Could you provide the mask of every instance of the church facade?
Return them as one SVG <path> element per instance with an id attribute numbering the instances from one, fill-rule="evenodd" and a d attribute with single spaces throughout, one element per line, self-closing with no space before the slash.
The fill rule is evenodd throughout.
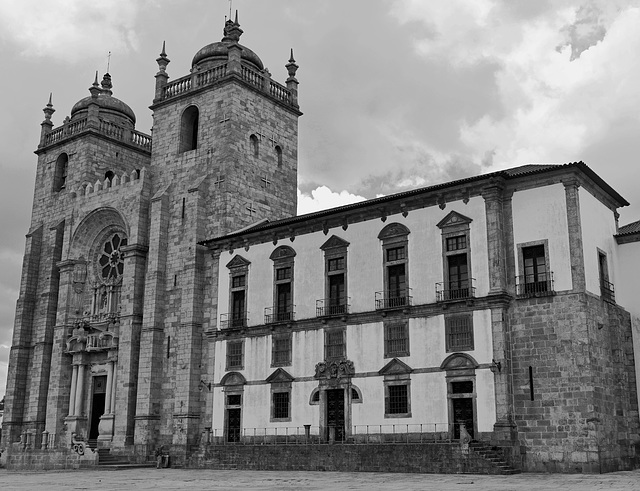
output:
<path id="1" fill-rule="evenodd" d="M 631 294 L 640 277 L 624 265 L 639 263 L 640 232 L 634 224 L 618 228 L 616 209 L 629 204 L 585 164 L 530 165 L 442 184 L 297 217 L 297 124 L 299 116 L 297 66 L 291 52 L 284 85 L 275 81 L 254 52 L 238 42 L 242 33 L 237 20 L 226 22 L 222 41 L 205 46 L 193 58 L 191 74 L 169 82 L 167 56 L 163 47 L 155 85 L 153 138 L 135 130 L 135 113 L 113 95 L 111 75 L 95 81 L 62 124 L 54 128 L 51 100 L 44 110 L 31 224 L 27 238 L 10 360 L 2 443 L 38 449 L 67 449 L 79 443 L 145 459 L 162 445 L 184 463 L 198 446 L 275 442 L 281 437 L 320 443 L 376 443 L 401 433 L 407 442 L 478 440 L 504 447 L 512 465 L 525 470 L 598 472 L 638 467 L 640 460 L 636 353 L 640 347 L 640 317 Z"/>

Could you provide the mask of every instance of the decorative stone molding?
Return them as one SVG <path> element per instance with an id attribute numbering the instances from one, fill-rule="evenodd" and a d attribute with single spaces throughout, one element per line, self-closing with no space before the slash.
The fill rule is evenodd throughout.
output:
<path id="1" fill-rule="evenodd" d="M 341 360 L 326 362 L 320 362 L 316 364 L 314 377 L 317 379 L 336 379 L 346 377 L 352 377 L 355 372 L 354 365 L 352 361 L 345 359 Z"/>

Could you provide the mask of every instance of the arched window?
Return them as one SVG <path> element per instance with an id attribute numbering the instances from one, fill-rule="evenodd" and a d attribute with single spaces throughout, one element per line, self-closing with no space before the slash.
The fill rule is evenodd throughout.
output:
<path id="1" fill-rule="evenodd" d="M 251 148 L 253 153 L 254 158 L 255 157 L 259 157 L 259 141 L 256 135 L 254 134 L 253 133 L 250 137 Z"/>
<path id="2" fill-rule="evenodd" d="M 192 150 L 197 149 L 198 139 L 199 117 L 199 112 L 197 106 L 189 106 L 184 112 L 181 119 L 180 150 L 181 153 Z"/>
<path id="3" fill-rule="evenodd" d="M 275 145 L 275 150 L 277 159 L 277 163 L 278 167 L 281 167 L 283 162 L 282 149 L 278 144 L 276 147 Z"/>
<path id="4" fill-rule="evenodd" d="M 113 171 L 109 170 L 110 171 L 105 172 L 105 179 L 109 179 L 109 181 L 112 181 L 115 175 Z"/>
<path id="5" fill-rule="evenodd" d="M 68 161 L 69 159 L 67 153 L 63 153 L 57 158 L 54 173 L 53 188 L 55 192 L 59 192 L 66 188 L 66 184 L 68 168 Z"/>

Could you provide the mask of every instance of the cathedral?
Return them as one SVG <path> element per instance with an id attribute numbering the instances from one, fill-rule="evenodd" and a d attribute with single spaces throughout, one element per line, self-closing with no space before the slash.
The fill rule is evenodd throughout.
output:
<path id="1" fill-rule="evenodd" d="M 617 210 L 629 203 L 582 161 L 560 165 L 527 165 L 417 189 L 297 217 L 298 67 L 291 51 L 284 84 L 275 81 L 256 53 L 239 42 L 243 32 L 236 17 L 225 22 L 222 40 L 196 51 L 189 75 L 170 80 L 164 46 L 159 57 L 152 106 L 153 136 L 136 131 L 134 111 L 114 96 L 111 74 L 97 78 L 59 126 L 54 127 L 51 99 L 44 109 L 31 222 L 27 236 L 11 351 L 2 438 L 10 467 L 31 467 L 37 456 L 47 469 L 74 458 L 95 463 L 107 453 L 143 463 L 161 448 L 179 465 L 216 468 L 225 454 L 261 450 L 271 469 L 293 461 L 277 448 L 295 443 L 301 470 L 319 459 L 308 448 L 330 448 L 338 456 L 348 447 L 384 454 L 389 465 L 408 460 L 406 456 L 443 444 L 462 461 L 486 448 L 499 449 L 506 465 L 523 471 L 602 472 L 640 467 L 638 397 L 640 310 L 632 294 L 640 288 L 640 221 L 619 227 Z"/>

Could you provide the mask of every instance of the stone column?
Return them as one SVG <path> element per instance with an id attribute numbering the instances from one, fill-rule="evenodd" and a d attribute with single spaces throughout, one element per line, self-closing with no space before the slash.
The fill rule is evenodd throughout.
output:
<path id="1" fill-rule="evenodd" d="M 140 333 L 142 321 L 144 283 L 147 247 L 137 244 L 131 244 L 121 248 L 124 255 L 124 269 L 121 296 L 121 311 L 119 332 L 118 357 L 114 378 L 115 396 L 111 401 L 117 409 L 114 422 L 114 431 L 113 444 L 114 448 L 133 444 L 134 436 L 134 420 L 136 405 L 140 344 Z"/>
<path id="2" fill-rule="evenodd" d="M 576 177 L 563 180 L 563 184 L 565 188 L 566 206 L 568 229 L 568 233 L 570 256 L 572 280 L 572 293 L 584 292 L 586 288 L 584 261 L 584 253 L 583 248 L 579 196 L 579 191 L 580 183 Z"/>
<path id="3" fill-rule="evenodd" d="M 169 198 L 167 192 L 162 192 L 153 197 L 151 201 L 149 239 L 149 247 L 144 296 L 144 308 L 145 312 L 141 332 L 141 345 L 145 348 L 141 350 L 138 374 L 138 387 L 135 422 L 135 445 L 150 445 L 147 450 L 141 449 L 140 452 L 153 451 L 159 432 L 161 399 L 162 395 L 162 380 L 165 336 L 164 332 L 165 312 L 166 269 L 169 217 Z"/>
<path id="4" fill-rule="evenodd" d="M 105 414 L 112 414 L 112 408 L 111 404 L 112 400 L 113 378 L 114 374 L 114 369 L 113 362 L 109 360 L 107 367 L 107 381 L 105 397 Z"/>
<path id="5" fill-rule="evenodd" d="M 74 413 L 75 416 L 82 416 L 83 406 L 84 389 L 85 365 L 81 364 L 77 366 L 77 380 Z M 76 366 L 73 367 L 76 368 Z"/>
<path id="6" fill-rule="evenodd" d="M 482 196 L 485 201 L 485 205 L 487 236 L 487 243 L 489 274 L 489 294 L 501 294 L 507 291 L 505 246 L 504 233 L 503 196 L 504 183 L 500 180 L 495 180 L 490 185 L 483 189 Z"/>
<path id="7" fill-rule="evenodd" d="M 72 376 L 70 392 L 69 405 L 69 416 L 73 416 L 76 414 L 75 411 L 76 391 L 77 389 L 78 365 L 74 365 L 72 369 Z"/>
<path id="8" fill-rule="evenodd" d="M 43 229 L 40 227 L 27 234 L 19 295 L 16 306 L 14 328 L 11 349 L 9 355 L 9 365 L 7 377 L 7 390 L 5 400 L 5 409 L 2 426 L 2 442 L 7 444 L 15 442 L 21 437 L 26 393 L 26 385 L 29 369 L 30 345 L 33 327 L 33 316 L 35 309 L 42 245 Z"/>
<path id="9" fill-rule="evenodd" d="M 116 368 L 118 363 L 114 361 L 113 364 L 113 375 L 112 377 L 113 379 L 111 397 L 110 413 L 115 415 L 116 409 L 116 390 L 117 384 L 116 386 L 117 372 Z"/>

